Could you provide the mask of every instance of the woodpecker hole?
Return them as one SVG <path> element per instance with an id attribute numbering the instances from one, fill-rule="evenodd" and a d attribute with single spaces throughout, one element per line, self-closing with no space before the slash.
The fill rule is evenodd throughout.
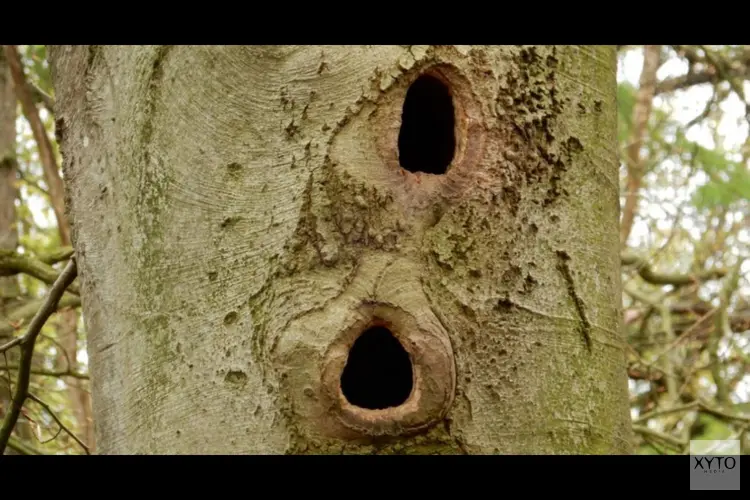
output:
<path id="1" fill-rule="evenodd" d="M 455 127 L 455 112 L 451 94 L 447 86 L 438 78 L 428 75 L 423 75 L 416 80 L 407 91 L 403 106 L 401 126 L 398 141 L 400 166 L 411 172 L 422 172 L 432 174 L 444 174 L 454 157 L 456 148 Z"/>
<path id="2" fill-rule="evenodd" d="M 386 327 L 376 326 L 368 329 L 355 341 L 350 350 L 347 362 L 341 377 L 341 389 L 344 396 L 350 404 L 367 409 L 382 409 L 399 406 L 407 400 L 412 390 L 413 382 L 412 365 L 408 354 L 400 343 Z"/>

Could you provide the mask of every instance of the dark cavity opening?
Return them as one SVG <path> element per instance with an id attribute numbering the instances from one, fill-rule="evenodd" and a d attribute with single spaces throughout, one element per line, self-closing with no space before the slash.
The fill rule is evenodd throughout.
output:
<path id="1" fill-rule="evenodd" d="M 435 77 L 423 75 L 412 84 L 407 92 L 403 107 L 402 120 L 398 143 L 400 164 L 405 169 L 411 172 L 422 172 L 432 174 L 444 174 L 454 157 L 456 142 L 454 130 L 455 120 L 452 98 L 447 86 Z"/>
<path id="2" fill-rule="evenodd" d="M 406 401 L 412 391 L 412 365 L 408 354 L 400 343 L 386 327 L 377 326 L 368 329 L 357 339 L 351 348 L 341 379 L 341 390 L 350 404 L 367 409 L 382 409 L 401 405 Z"/>

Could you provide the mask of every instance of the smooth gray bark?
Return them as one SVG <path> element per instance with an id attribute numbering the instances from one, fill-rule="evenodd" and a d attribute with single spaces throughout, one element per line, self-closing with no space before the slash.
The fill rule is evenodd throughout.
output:
<path id="1" fill-rule="evenodd" d="M 615 47 L 390 46 L 110 47 L 50 47 L 58 122 L 87 324 L 98 453 L 625 453 L 632 450 L 624 346 L 620 331 L 619 203 L 616 142 Z M 371 323 L 387 324 L 409 352 L 415 369 L 415 392 L 403 406 L 379 411 L 353 407 L 341 393 L 337 383 L 353 338 Z M 432 73 L 450 88 L 456 109 L 458 149 L 449 171 L 443 176 L 410 173 L 399 167 L 398 140 L 402 106 L 408 87 L 423 71 Z"/>

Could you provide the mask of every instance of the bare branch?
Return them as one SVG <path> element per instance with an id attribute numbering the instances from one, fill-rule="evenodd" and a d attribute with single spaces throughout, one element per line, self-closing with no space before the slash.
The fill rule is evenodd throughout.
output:
<path id="1" fill-rule="evenodd" d="M 707 118 L 710 114 L 715 105 L 716 105 L 727 96 L 728 92 L 723 92 L 718 89 L 714 86 L 712 89 L 712 96 L 707 102 L 702 112 L 688 122 L 685 126 L 685 130 L 690 129 L 694 125 Z M 697 143 L 696 146 L 697 149 Z"/>
<path id="2" fill-rule="evenodd" d="M 88 380 L 89 376 L 83 373 L 79 373 L 71 370 L 60 370 L 58 371 L 42 369 L 33 369 L 29 372 L 33 375 L 53 377 L 70 377 L 79 379 L 84 380 Z M 20 368 L 18 365 L 7 365 L 5 366 L 0 366 L 0 370 L 10 370 L 14 371 Z"/>
<path id="3" fill-rule="evenodd" d="M 42 452 L 23 442 L 11 436 L 8 444 L 8 448 L 12 449 L 19 453 L 23 455 L 43 455 Z"/>
<path id="4" fill-rule="evenodd" d="M 644 61 L 632 116 L 632 128 L 628 142 L 626 155 L 627 179 L 627 190 L 625 203 L 622 210 L 621 233 L 621 244 L 626 244 L 631 231 L 636 212 L 641 181 L 644 174 L 644 163 L 641 153 L 644 137 L 647 131 L 648 121 L 651 113 L 656 84 L 656 74 L 661 64 L 660 54 L 661 50 L 661 45 L 645 45 L 644 50 Z"/>
<path id="5" fill-rule="evenodd" d="M 639 425 L 633 425 L 633 430 L 638 433 L 643 435 L 648 436 L 655 438 L 660 441 L 664 442 L 673 446 L 681 451 L 689 444 L 685 442 L 667 434 Z"/>
<path id="6" fill-rule="evenodd" d="M 657 85 L 656 94 L 673 92 L 694 86 L 710 83 L 715 85 L 721 82 L 727 82 L 746 107 L 746 117 L 750 122 L 750 104 L 746 101 L 741 81 L 750 77 L 750 51 L 744 50 L 731 64 L 720 56 L 702 45 L 697 45 L 704 55 L 699 54 L 695 48 L 690 46 L 673 46 L 678 54 L 689 60 L 690 68 L 687 74 L 677 77 L 666 79 Z M 712 106 L 711 101 L 702 114 L 689 123 L 688 127 L 706 116 Z M 699 64 L 706 68 L 699 71 L 693 69 Z M 713 101 L 716 96 L 716 89 L 714 95 Z"/>
<path id="7" fill-rule="evenodd" d="M 14 307 L 8 312 L 4 318 L 0 316 L 0 339 L 4 336 L 10 336 L 25 323 L 32 319 L 38 309 L 42 306 L 43 300 L 31 300 Z M 58 303 L 58 311 L 68 307 L 77 307 L 81 306 L 81 301 L 80 297 L 66 293 Z"/>
<path id="8" fill-rule="evenodd" d="M 674 407 L 661 410 L 655 410 L 638 417 L 638 418 L 634 420 L 634 424 L 640 424 L 654 418 L 675 413 L 684 412 L 695 410 L 699 408 L 699 404 L 696 400 L 695 402 L 685 405 L 676 406 Z"/>
<path id="9" fill-rule="evenodd" d="M 13 388 L 12 380 L 11 379 L 10 372 L 6 370 L 5 375 L 7 386 L 9 392 L 12 392 Z M 9 364 L 7 352 L 2 353 L 5 365 Z"/>
<path id="10" fill-rule="evenodd" d="M 21 337 L 17 337 L 5 344 L 1 346 L 0 347 L 0 353 L 4 353 L 13 347 L 17 345 L 19 345 L 23 343 L 24 338 L 22 335 Z"/>
<path id="11" fill-rule="evenodd" d="M 683 341 L 691 336 L 698 328 L 700 326 L 718 310 L 714 308 L 701 317 L 689 328 L 683 332 L 680 336 L 673 340 L 670 344 L 666 346 L 664 350 L 655 356 L 653 363 L 659 360 L 663 356 L 668 353 Z"/>
<path id="12" fill-rule="evenodd" d="M 50 285 L 54 283 L 58 277 L 57 271 L 49 265 L 30 256 L 19 254 L 11 250 L 0 250 L 0 276 L 7 276 L 19 273 L 24 273 L 36 278 Z M 68 291 L 76 295 L 80 294 L 79 289 L 77 284 L 71 284 Z"/>
<path id="13" fill-rule="evenodd" d="M 54 344 L 57 349 L 59 349 L 62 356 L 65 360 L 65 367 L 64 371 L 70 371 L 72 366 L 75 365 L 71 361 L 68 351 L 58 340 L 51 336 L 40 333 L 39 337 L 44 339 Z M 58 305 L 58 311 L 60 310 L 59 303 Z"/>
<path id="14" fill-rule="evenodd" d="M 700 46 L 706 55 L 706 59 L 712 64 L 720 76 L 729 83 L 730 86 L 744 104 L 746 109 L 746 118 L 750 119 L 748 116 L 750 113 L 750 104 L 747 103 L 741 81 L 739 84 L 736 80 L 734 75 L 730 75 L 729 72 L 731 68 L 729 64 L 717 54 L 714 54 L 704 46 Z"/>
<path id="15" fill-rule="evenodd" d="M 638 269 L 638 273 L 643 280 L 649 283 L 657 285 L 669 285 L 680 286 L 689 285 L 698 282 L 722 278 L 727 274 L 726 270 L 721 269 L 709 270 L 690 275 L 658 273 L 653 271 L 650 265 L 643 259 L 635 255 L 624 251 L 621 255 L 621 263 L 626 266 L 632 265 L 636 265 Z"/>
<path id="16" fill-rule="evenodd" d="M 30 379 L 30 372 L 36 338 L 49 317 L 57 308 L 57 304 L 66 289 L 73 281 L 77 275 L 77 269 L 75 258 L 71 259 L 50 290 L 47 299 L 42 307 L 32 320 L 25 335 L 20 337 L 21 353 L 21 358 L 18 378 L 12 400 L 10 404 L 10 410 L 6 415 L 0 430 L 0 455 L 3 454 L 16 423 L 22 407 L 28 395 L 28 390 Z"/>
<path id="17" fill-rule="evenodd" d="M 38 256 L 39 260 L 49 265 L 52 265 L 64 261 L 68 259 L 73 255 L 74 251 L 72 247 L 67 246 L 58 249 Z"/>
<path id="18" fill-rule="evenodd" d="M 19 168 L 17 168 L 16 171 L 22 181 L 29 185 L 43 194 L 49 198 L 50 194 L 47 190 L 41 187 L 38 183 L 31 179 Z"/>
<path id="19" fill-rule="evenodd" d="M 64 195 L 64 188 L 52 146 L 46 130 L 42 122 L 27 84 L 20 55 L 14 45 L 4 45 L 4 52 L 12 76 L 16 95 L 21 104 L 24 114 L 31 128 L 37 145 L 46 183 L 49 187 L 50 201 L 58 223 L 58 229 L 63 245 L 70 245 L 70 228 L 65 216 Z"/>
<path id="20" fill-rule="evenodd" d="M 695 401 L 688 404 L 660 410 L 656 410 L 645 414 L 634 420 L 634 424 L 639 424 L 654 418 L 675 413 L 699 410 L 705 413 L 726 421 L 750 423 L 750 416 L 739 415 L 731 414 L 716 408 L 702 401 Z"/>
<path id="21" fill-rule="evenodd" d="M 729 421 L 737 421 L 746 423 L 750 423 L 750 416 L 731 414 L 717 408 L 713 407 L 709 405 L 703 401 L 699 401 L 698 404 L 701 410 L 717 418 Z"/>
<path id="22" fill-rule="evenodd" d="M 38 440 L 40 444 L 46 444 L 50 442 L 55 441 L 60 434 L 63 430 L 63 426 L 58 426 L 57 430 L 53 436 L 43 441 L 39 439 Z"/>
<path id="23" fill-rule="evenodd" d="M 80 440 L 76 435 L 65 426 L 47 404 L 33 394 L 29 393 L 27 397 L 38 404 L 44 408 L 47 412 L 55 421 L 64 432 L 65 432 L 81 446 L 84 450 L 87 455 L 89 455 L 90 451 L 87 445 Z"/>
<path id="24" fill-rule="evenodd" d="M 656 88 L 656 95 L 673 92 L 686 89 L 691 87 L 710 83 L 715 84 L 725 80 L 725 79 L 746 78 L 750 77 L 750 68 L 749 61 L 743 60 L 741 66 L 730 68 L 722 74 L 717 72 L 717 68 L 711 66 L 705 70 L 697 72 L 690 73 L 676 77 L 666 79 L 660 82 Z M 706 58 L 700 58 L 702 62 Z"/>
<path id="25" fill-rule="evenodd" d="M 698 73 L 688 74 L 677 77 L 666 79 L 658 84 L 656 88 L 656 95 L 664 93 L 668 93 L 698 85 L 709 83 L 713 83 L 718 81 L 718 77 L 715 73 L 709 72 L 702 72 Z"/>
<path id="26" fill-rule="evenodd" d="M 716 399 L 723 404 L 729 402 L 729 388 L 721 372 L 721 365 L 718 353 L 720 340 L 727 334 L 731 334 L 731 328 L 727 310 L 732 295 L 736 289 L 739 283 L 740 269 L 743 261 L 741 258 L 733 268 L 730 276 L 726 281 L 720 292 L 720 304 L 718 308 L 718 313 L 715 319 L 715 328 L 709 340 L 709 358 L 713 364 L 712 369 L 712 377 L 716 386 Z"/>
<path id="27" fill-rule="evenodd" d="M 41 89 L 31 81 L 29 79 L 27 82 L 28 91 L 35 103 L 42 103 L 45 107 L 50 113 L 50 114 L 54 114 L 54 101 L 53 97 L 48 94 Z"/>

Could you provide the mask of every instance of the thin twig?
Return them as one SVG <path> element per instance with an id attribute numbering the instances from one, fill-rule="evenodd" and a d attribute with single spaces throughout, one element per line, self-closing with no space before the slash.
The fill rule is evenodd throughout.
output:
<path id="1" fill-rule="evenodd" d="M 48 135 L 28 87 L 22 61 L 15 45 L 3 45 L 5 56 L 14 84 L 14 90 L 22 109 L 23 113 L 31 128 L 37 147 L 40 161 L 50 196 L 50 201 L 58 223 L 58 231 L 63 245 L 70 245 L 70 227 L 65 216 L 64 195 L 64 187 L 59 171 L 56 158 Z"/>
<path id="2" fill-rule="evenodd" d="M 638 424 L 642 423 L 654 418 L 675 413 L 691 411 L 699 408 L 699 402 L 695 401 L 689 404 L 678 406 L 661 410 L 655 410 L 638 417 L 633 423 Z"/>
<path id="3" fill-rule="evenodd" d="M 45 92 L 40 88 L 33 82 L 31 80 L 27 80 L 27 85 L 29 92 L 32 96 L 35 102 L 41 102 L 47 109 L 49 113 L 54 114 L 54 98 Z"/>
<path id="4" fill-rule="evenodd" d="M 58 425 L 58 426 L 57 430 L 53 436 L 48 439 L 44 440 L 39 439 L 39 436 L 38 438 L 39 443 L 43 445 L 51 442 L 56 440 L 63 431 L 63 427 Z M 41 432 L 40 427 L 42 426 L 37 425 L 38 433 L 40 437 L 41 436 Z"/>
<path id="5" fill-rule="evenodd" d="M 47 404 L 33 394 L 30 393 L 26 396 L 44 408 L 60 427 L 64 431 L 80 445 L 88 456 L 90 453 L 88 446 L 84 443 L 71 431 L 65 426 Z"/>
<path id="6" fill-rule="evenodd" d="M 660 55 L 661 45 L 645 45 L 643 51 L 643 65 L 631 119 L 632 125 L 624 158 L 627 171 L 627 186 L 625 203 L 622 210 L 621 231 L 621 244 L 625 245 L 628 240 L 636 215 L 640 189 L 644 173 L 644 167 L 642 153 L 648 122 L 652 112 L 654 95 L 657 84 L 656 74 L 662 63 Z"/>
<path id="7" fill-rule="evenodd" d="M 65 368 L 63 371 L 67 372 L 71 372 L 73 368 L 73 364 L 70 359 L 67 350 L 61 343 L 52 337 L 48 335 L 40 334 L 40 337 L 53 343 L 60 351 L 64 356 L 66 364 L 65 363 Z"/>
<path id="8" fill-rule="evenodd" d="M 687 444 L 687 443 L 674 437 L 669 435 L 643 426 L 637 425 L 633 425 L 633 430 L 638 433 L 644 435 L 650 436 L 670 445 L 682 451 Z"/>
<path id="9" fill-rule="evenodd" d="M 638 273 L 644 281 L 657 285 L 667 285 L 682 286 L 692 284 L 699 281 L 703 281 L 721 278 L 727 274 L 727 270 L 717 269 L 703 271 L 693 274 L 665 274 L 654 272 L 646 260 L 628 252 L 621 253 L 621 264 L 626 266 L 633 265 L 637 267 Z"/>
<path id="10" fill-rule="evenodd" d="M 43 455 L 44 453 L 21 441 L 11 436 L 11 437 L 8 443 L 8 448 L 12 449 L 21 454 L 26 455 Z"/>
<path id="11" fill-rule="evenodd" d="M 673 92 L 677 90 L 682 90 L 692 86 L 710 83 L 717 84 L 726 79 L 730 80 L 734 78 L 747 78 L 750 74 L 750 60 L 743 54 L 739 60 L 741 66 L 730 68 L 722 73 L 715 65 L 711 64 L 718 71 L 712 71 L 708 69 L 698 72 L 688 72 L 687 74 L 676 77 L 665 79 L 658 84 L 656 90 L 656 95 Z M 703 57 L 696 53 L 694 49 L 686 46 L 681 46 L 683 50 L 678 52 L 687 52 L 688 58 L 692 63 L 697 62 L 706 63 L 707 57 Z M 707 52 L 706 56 L 711 56 Z"/>
<path id="12" fill-rule="evenodd" d="M 662 448 L 656 441 L 656 440 L 649 436 L 644 434 L 642 436 L 647 445 L 659 454 L 664 455 L 668 453 L 668 451 Z"/>
<path id="13" fill-rule="evenodd" d="M 654 357 L 653 361 L 646 366 L 654 365 L 658 360 L 677 346 L 691 335 L 702 323 L 713 315 L 719 308 L 713 308 L 704 315 L 697 319 L 696 322 L 687 329 L 678 337 L 665 347 L 664 350 Z"/>
<path id="14" fill-rule="evenodd" d="M 718 55 L 709 50 L 704 45 L 699 45 L 706 55 L 706 59 L 712 64 L 721 77 L 725 79 L 729 84 L 732 90 L 736 93 L 740 100 L 745 106 L 746 115 L 744 116 L 750 125 L 750 103 L 747 103 L 742 85 L 742 81 L 738 84 L 726 68 L 726 62 Z"/>
<path id="15" fill-rule="evenodd" d="M 654 262 L 657 256 L 667 248 L 678 232 L 677 229 L 683 215 L 685 207 L 688 203 L 687 199 L 677 207 L 677 212 L 671 230 L 667 239 L 657 250 L 652 253 L 648 260 L 650 262 Z M 689 168 L 683 188 L 687 188 L 688 185 L 694 174 L 697 169 L 697 158 L 699 149 L 699 145 L 695 144 L 691 153 Z"/>
<path id="16" fill-rule="evenodd" d="M 89 376 L 86 374 L 77 372 L 70 370 L 59 370 L 33 369 L 29 372 L 34 375 L 52 377 L 70 377 L 82 380 L 88 380 Z M 0 366 L 0 371 L 18 370 L 20 367 L 17 365 L 7 365 L 3 366 Z"/>
<path id="17" fill-rule="evenodd" d="M 0 318 L 0 337 L 12 337 L 14 333 L 21 329 L 22 326 L 30 321 L 44 302 L 44 298 L 40 299 L 34 299 L 22 302 L 6 311 L 6 318 Z M 76 296 L 66 292 L 58 303 L 58 311 L 68 308 L 75 308 L 81 306 L 80 296 Z"/>
<path id="18" fill-rule="evenodd" d="M 712 336 L 710 335 L 708 344 L 709 352 L 709 359 L 715 364 L 712 368 L 712 377 L 716 386 L 716 399 L 723 404 L 729 402 L 730 392 L 723 374 L 719 354 L 719 348 L 721 339 L 727 334 L 731 336 L 731 329 L 727 312 L 730 303 L 731 297 L 737 288 L 739 283 L 740 270 L 744 261 L 741 257 L 733 268 L 729 278 L 725 283 L 720 292 L 720 303 L 718 307 L 718 313 L 715 319 L 715 325 Z"/>
<path id="19" fill-rule="evenodd" d="M 708 117 L 713 107 L 719 99 L 718 98 L 719 92 L 717 86 L 712 86 L 712 96 L 708 100 L 703 110 L 695 117 L 688 122 L 685 126 L 685 130 L 690 129 L 694 125 Z"/>
<path id="20" fill-rule="evenodd" d="M 22 407 L 27 397 L 30 380 L 30 373 L 35 343 L 37 337 L 48 318 L 57 308 L 57 304 L 66 289 L 77 276 L 77 268 L 74 256 L 69 261 L 66 267 L 51 288 L 47 298 L 42 307 L 33 318 L 24 336 L 20 337 L 21 351 L 21 358 L 17 383 L 10 406 L 10 410 L 5 417 L 0 432 L 0 455 L 3 454 L 16 423 Z"/>
<path id="21" fill-rule="evenodd" d="M 59 275 L 57 271 L 52 266 L 45 263 L 40 260 L 28 255 L 21 254 L 11 250 L 0 250 L 0 276 L 10 276 L 19 273 L 25 273 L 48 284 L 53 284 L 57 279 Z M 78 284 L 71 284 L 67 291 L 76 295 L 80 294 Z"/>
<path id="22" fill-rule="evenodd" d="M 4 353 L 13 347 L 22 343 L 24 338 L 22 335 L 21 337 L 17 337 L 12 340 L 1 346 L 0 347 L 0 353 Z"/>
<path id="23" fill-rule="evenodd" d="M 68 246 L 64 246 L 50 252 L 38 255 L 39 260 L 49 265 L 52 265 L 57 263 L 68 259 L 72 256 L 74 252 L 73 248 Z"/>
<path id="24" fill-rule="evenodd" d="M 7 380 L 8 390 L 11 394 L 13 390 L 12 382 L 9 371 L 6 371 L 5 373 Z M 7 353 L 6 351 L 2 352 L 4 360 L 6 367 L 9 363 Z"/>
<path id="25" fill-rule="evenodd" d="M 37 182 L 30 178 L 19 168 L 17 170 L 17 174 L 21 180 L 48 197 L 51 195 L 48 190 L 41 187 Z"/>
<path id="26" fill-rule="evenodd" d="M 633 424 L 640 424 L 654 418 L 674 413 L 697 410 L 723 420 L 728 421 L 733 421 L 742 422 L 746 424 L 750 424 L 750 416 L 738 415 L 728 413 L 720 409 L 716 408 L 701 400 L 697 400 L 687 404 L 661 410 L 656 410 L 645 414 L 634 420 Z"/>
<path id="27" fill-rule="evenodd" d="M 750 416 L 738 415 L 731 414 L 726 412 L 722 410 L 709 405 L 705 402 L 701 400 L 698 404 L 701 410 L 718 418 L 726 420 L 733 420 L 748 423 L 750 423 Z"/>

